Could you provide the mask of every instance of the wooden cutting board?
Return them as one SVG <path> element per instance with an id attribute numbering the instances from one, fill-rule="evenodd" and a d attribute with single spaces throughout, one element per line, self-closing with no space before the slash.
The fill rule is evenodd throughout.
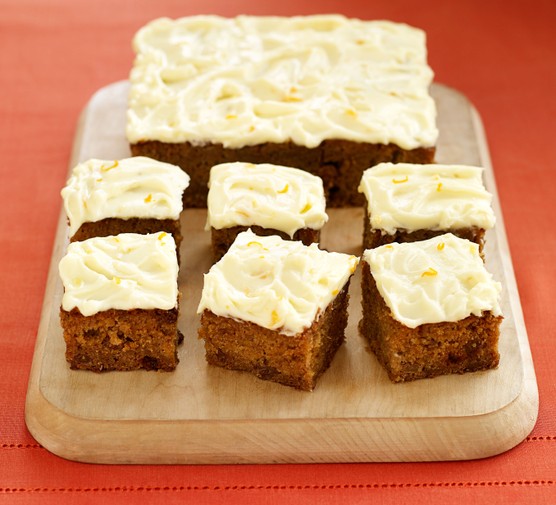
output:
<path id="1" fill-rule="evenodd" d="M 141 372 L 97 373 L 69 370 L 64 357 L 65 346 L 58 318 L 62 289 L 56 268 L 67 244 L 67 227 L 64 214 L 60 216 L 27 395 L 26 422 L 31 434 L 48 450 L 67 459 L 100 463 L 190 463 L 194 464 L 407 461 L 472 459 L 489 456 L 508 450 L 524 439 L 532 430 L 538 413 L 538 395 L 532 360 L 484 134 L 478 114 L 464 96 L 447 87 L 435 84 L 432 91 L 438 106 L 440 135 L 438 150 L 438 162 L 483 165 L 486 169 L 485 178 L 488 189 L 493 192 L 497 226 L 487 234 L 487 267 L 503 285 L 502 307 L 505 318 L 501 329 L 499 369 L 493 371 L 423 380 L 405 384 L 392 384 L 358 334 L 357 325 L 361 317 L 359 273 L 352 279 L 347 340 L 311 394 L 254 378 L 248 374 L 211 367 L 205 364 L 203 344 L 197 337 L 199 319 L 196 313 L 204 273 L 209 269 L 209 233 L 204 231 L 206 210 L 186 209 L 181 220 L 185 238 L 181 251 L 182 262 L 179 281 L 183 296 L 179 326 L 186 338 L 179 352 L 180 364 L 174 373 Z M 119 82 L 101 89 L 89 102 L 80 120 L 70 167 L 90 157 L 113 159 L 129 156 L 124 130 L 128 82 Z M 330 209 L 330 220 L 323 233 L 323 246 L 331 250 L 361 254 L 362 209 Z"/>

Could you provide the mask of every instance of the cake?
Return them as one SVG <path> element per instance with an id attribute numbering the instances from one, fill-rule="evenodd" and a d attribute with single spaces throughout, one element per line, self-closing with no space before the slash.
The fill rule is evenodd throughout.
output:
<path id="1" fill-rule="evenodd" d="M 245 231 L 249 228 L 258 235 L 278 235 L 285 239 L 299 240 L 306 245 L 319 241 L 321 229 L 328 219 L 322 181 L 320 178 L 299 169 L 268 164 L 253 164 L 240 162 L 217 165 L 211 169 L 207 205 L 207 229 L 210 229 L 214 256 L 217 261 L 223 256 L 240 232 Z"/>
<path id="2" fill-rule="evenodd" d="M 491 206 L 492 196 L 486 189 L 482 180 L 483 168 L 474 166 L 431 164 L 382 163 L 364 171 L 358 190 L 366 197 L 363 238 L 364 249 L 369 249 L 393 242 L 408 242 L 428 239 L 448 232 L 477 243 L 482 254 L 484 244 L 485 232 L 495 225 L 495 217 Z"/>
<path id="3" fill-rule="evenodd" d="M 99 372 L 113 370 L 174 370 L 178 362 L 177 349 L 181 337 L 177 329 L 178 313 L 178 267 L 176 250 L 173 236 L 164 232 L 153 234 L 121 234 L 116 236 L 98 237 L 70 243 L 64 256 L 59 263 L 59 271 L 64 289 L 60 317 L 66 348 L 66 358 L 71 368 Z"/>
<path id="4" fill-rule="evenodd" d="M 259 237 L 249 230 L 239 234 L 227 253 L 205 274 L 201 298 L 198 308 L 202 318 L 198 336 L 204 340 L 207 363 L 224 368 L 249 372 L 257 377 L 302 390 L 313 390 L 319 377 L 327 370 L 337 350 L 344 341 L 344 332 L 347 322 L 347 310 L 349 281 L 359 261 L 357 257 L 339 253 L 323 251 L 314 244 L 307 246 L 298 241 L 284 240 L 277 236 Z"/>
<path id="5" fill-rule="evenodd" d="M 181 166 L 191 175 L 191 188 L 185 195 L 186 206 L 205 207 L 209 170 L 214 165 L 230 162 L 270 163 L 304 169 L 322 178 L 328 205 L 336 207 L 363 204 L 357 187 L 364 169 L 384 161 L 420 163 L 432 163 L 438 134 L 435 103 L 428 91 L 434 74 L 427 63 L 426 36 L 422 30 L 399 23 L 350 19 L 336 14 L 292 17 L 239 16 L 233 19 L 214 16 L 196 16 L 174 19 L 163 18 L 152 21 L 137 32 L 133 42 L 136 57 L 131 71 L 126 133 L 133 154 L 147 156 Z"/>
<path id="6" fill-rule="evenodd" d="M 178 251 L 182 238 L 180 228 L 180 214 L 183 208 L 182 195 L 189 183 L 189 176 L 179 167 L 144 157 L 132 157 L 127 159 L 113 160 L 90 159 L 75 166 L 67 183 L 61 192 L 69 225 L 70 241 L 80 241 L 93 237 L 115 235 L 122 233 L 137 233 L 146 234 L 164 231 L 173 235 Z"/>
<path id="7" fill-rule="evenodd" d="M 392 382 L 403 382 L 449 374 L 460 374 L 496 368 L 499 362 L 498 341 L 502 316 L 499 301 L 501 286 L 486 269 L 477 244 L 449 233 L 419 242 L 387 244 L 364 252 L 362 264 L 362 296 L 363 316 L 359 326 L 361 335 L 367 340 L 371 349 L 385 369 Z"/>

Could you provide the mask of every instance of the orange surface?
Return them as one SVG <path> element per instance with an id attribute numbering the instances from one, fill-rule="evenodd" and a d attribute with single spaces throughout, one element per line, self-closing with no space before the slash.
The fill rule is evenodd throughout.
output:
<path id="1" fill-rule="evenodd" d="M 9 503 L 82 503 L 123 500 L 127 503 L 178 503 L 188 499 L 195 503 L 404 503 L 427 504 L 476 501 L 492 503 L 556 503 L 556 345 L 556 312 L 551 305 L 556 299 L 556 237 L 553 224 L 556 195 L 554 143 L 556 128 L 556 39 L 553 28 L 556 17 L 556 3 L 550 0 L 491 2 L 468 0 L 456 3 L 428 0 L 416 4 L 407 0 L 343 1 L 338 0 L 265 2 L 210 0 L 162 0 L 152 1 L 0 0 L 0 163 L 2 202 L 0 213 L 0 355 L 2 359 L 0 387 L 0 500 Z M 427 30 L 430 59 L 438 80 L 465 93 L 479 110 L 485 124 L 541 395 L 539 420 L 532 434 L 519 446 L 504 454 L 484 460 L 454 463 L 254 466 L 110 466 L 78 464 L 57 458 L 38 445 L 28 433 L 24 421 L 25 395 L 60 202 L 59 191 L 63 185 L 78 114 L 95 89 L 126 77 L 133 58 L 129 43 L 134 32 L 148 20 L 163 15 L 174 17 L 199 13 L 238 14 L 306 14 L 337 11 L 350 16 L 407 22 Z"/>

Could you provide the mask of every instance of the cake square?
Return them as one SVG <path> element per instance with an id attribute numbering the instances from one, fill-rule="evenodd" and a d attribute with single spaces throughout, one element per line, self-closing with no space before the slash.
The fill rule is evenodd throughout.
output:
<path id="1" fill-rule="evenodd" d="M 231 369 L 249 372 L 257 377 L 307 391 L 313 390 L 319 377 L 329 366 L 337 350 L 344 341 L 344 332 L 347 322 L 347 310 L 349 281 L 359 261 L 357 257 L 345 254 L 320 250 L 315 243 L 305 247 L 301 242 L 284 240 L 277 236 L 259 237 L 249 230 L 239 234 L 227 253 L 205 275 L 201 299 L 198 308 L 198 313 L 202 314 L 199 335 L 205 341 L 206 359 L 209 364 Z"/>
<path id="2" fill-rule="evenodd" d="M 61 192 L 63 198 L 65 211 L 69 221 L 70 241 L 79 241 L 98 236 L 117 235 L 123 233 L 137 233 L 146 234 L 164 231 L 173 235 L 178 251 L 182 238 L 180 228 L 180 214 L 183 208 L 182 195 L 189 183 L 189 176 L 179 167 L 144 157 L 132 157 L 118 160 L 90 159 L 75 166 L 67 183 Z"/>
<path id="3" fill-rule="evenodd" d="M 482 181 L 483 167 L 462 165 L 387 163 L 383 163 L 368 169 L 364 172 L 358 189 L 366 197 L 363 238 L 364 249 L 369 249 L 393 242 L 408 242 L 427 239 L 449 232 L 478 244 L 482 254 L 486 230 L 491 229 L 495 223 L 495 217 L 491 206 L 492 196 L 486 189 Z"/>
<path id="4" fill-rule="evenodd" d="M 178 363 L 177 348 L 181 338 L 177 326 L 179 308 L 178 275 L 178 264 L 175 244 L 173 236 L 164 232 L 153 234 L 121 234 L 116 236 L 98 237 L 70 243 L 66 253 L 59 263 L 59 271 L 64 289 L 60 317 L 66 348 L 66 358 L 71 368 L 99 372 L 113 370 L 174 370 Z"/>
<path id="5" fill-rule="evenodd" d="M 249 228 L 258 235 L 278 235 L 285 239 L 299 240 L 306 245 L 319 241 L 321 229 L 328 220 L 322 180 L 305 171 L 290 167 L 278 166 L 270 164 L 254 164 L 238 162 L 222 164 L 212 167 L 210 174 L 207 207 L 207 229 L 211 229 L 211 238 L 214 257 L 216 261 L 224 255 L 239 233 Z"/>
<path id="6" fill-rule="evenodd" d="M 130 90 L 126 134 L 133 154 L 147 156 L 181 166 L 191 175 L 191 187 L 185 196 L 186 206 L 205 207 L 209 169 L 216 164 L 238 161 L 298 167 L 322 177 L 328 206 L 362 205 L 363 198 L 356 190 L 363 170 L 384 161 L 426 163 L 433 161 L 438 134 L 435 103 L 428 91 L 434 75 L 427 63 L 426 35 L 422 30 L 400 23 L 351 19 L 338 15 L 316 15 L 288 17 L 240 16 L 233 18 L 214 16 L 193 16 L 173 20 L 165 18 L 154 20 L 139 30 L 132 41 L 136 56 L 130 75 Z"/>
<path id="7" fill-rule="evenodd" d="M 486 269 L 477 244 L 449 233 L 425 241 L 390 244 L 364 251 L 362 265 L 362 296 L 363 316 L 359 326 L 361 333 L 393 382 L 403 382 L 449 374 L 459 374 L 496 368 L 499 362 L 498 342 L 502 317 L 499 301 L 501 286 Z"/>

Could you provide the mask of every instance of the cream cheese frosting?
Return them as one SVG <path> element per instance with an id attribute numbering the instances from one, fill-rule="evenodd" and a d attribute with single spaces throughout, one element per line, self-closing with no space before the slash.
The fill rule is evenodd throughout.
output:
<path id="1" fill-rule="evenodd" d="M 174 20 L 163 18 L 152 21 L 137 32 L 133 42 L 136 57 L 130 76 L 131 87 L 127 120 L 127 139 L 132 143 L 154 140 L 170 143 L 187 142 L 195 144 L 220 143 L 228 149 L 269 142 L 280 143 L 289 141 L 311 148 L 328 139 L 342 139 L 365 143 L 396 144 L 404 149 L 434 146 L 438 135 L 435 104 L 428 90 L 434 75 L 427 63 L 426 36 L 422 30 L 399 23 L 350 19 L 337 15 L 316 15 L 303 17 L 272 17 L 240 16 L 232 19 L 215 16 L 192 16 Z"/>
<path id="2" fill-rule="evenodd" d="M 87 316 L 111 309 L 127 310 L 136 309 L 160 309 L 169 310 L 177 307 L 178 291 L 177 277 L 178 267 L 175 242 L 171 234 L 160 232 L 146 235 L 127 233 L 106 237 L 97 237 L 78 242 L 70 243 L 64 256 L 59 263 L 59 271 L 64 287 L 62 302 L 62 308 L 67 311 L 77 308 L 82 315 Z"/>
<path id="3" fill-rule="evenodd" d="M 188 187 L 190 178 L 180 167 L 145 157 L 133 157 L 125 159 L 111 160 L 89 159 L 73 168 L 71 176 L 61 192 L 70 227 L 70 235 L 74 235 L 83 223 L 99 221 L 106 218 L 119 218 L 123 219 L 134 218 L 178 219 L 183 208 L 182 193 Z"/>
<path id="4" fill-rule="evenodd" d="M 328 219 L 325 209 L 326 205 L 322 180 L 318 177 L 299 169 L 269 164 L 254 164 L 238 162 L 216 165 L 211 169 L 209 182 L 207 228 L 221 229 L 236 226 L 247 226 L 256 225 L 285 232 L 292 238 L 297 230 L 304 228 L 321 229 Z"/>
<path id="5" fill-rule="evenodd" d="M 412 231 L 422 229 L 443 230 L 473 227 L 489 229 L 495 225 L 495 216 L 491 206 L 492 196 L 486 189 L 482 181 L 483 168 L 474 166 L 430 164 L 426 165 L 399 163 L 400 164 L 382 163 L 364 171 L 358 191 L 365 194 L 371 227 L 393 235 L 399 228 Z"/>
<path id="6" fill-rule="evenodd" d="M 315 321 L 347 283 L 357 266 L 359 258 L 351 255 L 321 250 L 314 244 L 305 247 L 301 242 L 284 240 L 277 236 L 259 237 L 249 230 L 239 234 L 225 256 L 205 274 L 201 298 L 198 308 L 198 313 L 208 310 L 217 315 L 251 322 L 263 327 L 291 336 L 300 333 Z"/>
<path id="7" fill-rule="evenodd" d="M 499 301 L 501 286 L 486 269 L 477 244 L 449 233 L 425 241 L 406 243 L 395 243 L 364 251 L 363 258 L 369 265 L 379 291 L 394 318 L 406 326 L 412 328 L 428 323 L 455 322 L 472 315 L 481 316 L 486 310 L 497 316 L 501 315 Z"/>

